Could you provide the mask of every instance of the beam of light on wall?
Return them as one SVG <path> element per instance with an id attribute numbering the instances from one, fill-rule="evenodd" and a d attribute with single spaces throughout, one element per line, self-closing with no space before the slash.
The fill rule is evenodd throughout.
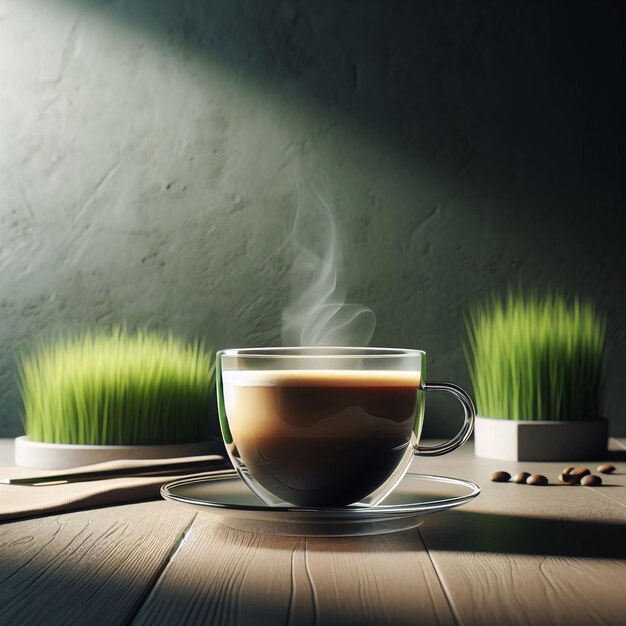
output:
<path id="1" fill-rule="evenodd" d="M 392 198 L 420 181 L 420 204 L 431 209 L 437 185 L 400 165 L 389 151 L 384 151 L 347 116 L 293 91 L 292 86 L 253 75 L 152 29 L 127 12 L 146 3 L 132 5 L 59 0 L 7 0 L 0 10 L 0 69 L 1 93 L 0 212 L 9 225 L 0 231 L 0 291 L 39 304 L 78 295 L 97 310 L 96 318 L 115 321 L 111 313 L 119 303 L 136 300 L 137 289 L 148 297 L 165 292 L 158 306 L 173 313 L 176 293 L 229 290 L 238 279 L 247 284 L 255 268 L 282 277 L 286 292 L 289 281 L 275 252 L 288 236 L 295 214 L 295 186 L 285 167 L 297 160 L 303 184 L 320 174 L 340 185 L 338 221 L 345 221 L 344 214 L 378 203 L 369 190 L 381 180 L 393 196 L 384 212 L 395 214 L 403 207 Z M 390 237 L 388 220 L 374 213 L 376 234 Z M 189 284 L 200 263 L 208 269 L 200 285 Z M 68 317 L 52 305 L 54 312 L 44 320 Z M 154 279 L 159 264 L 165 264 L 163 280 Z M 240 314 L 253 315 L 251 305 L 244 305 Z M 156 270 L 143 280 L 146 266 Z M 138 303 L 137 318 L 147 317 Z M 279 330 L 280 313 L 273 324 Z"/>

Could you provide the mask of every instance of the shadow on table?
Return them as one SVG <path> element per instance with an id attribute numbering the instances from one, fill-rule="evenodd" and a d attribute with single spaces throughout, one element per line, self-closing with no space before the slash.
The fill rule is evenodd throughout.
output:
<path id="1" fill-rule="evenodd" d="M 626 450 L 609 450 L 607 454 L 608 459 L 613 462 L 626 462 Z"/>
<path id="2" fill-rule="evenodd" d="M 428 550 L 534 555 L 586 558 L 626 559 L 626 524 L 601 522 L 564 520 L 484 513 L 457 510 L 425 517 L 419 527 L 391 534 L 356 537 L 308 537 L 306 541 L 306 550 L 314 552 L 354 553 L 397 552 Z M 293 550 L 298 543 L 305 543 L 303 537 L 258 536 L 260 545 L 270 550 Z M 242 532 L 222 526 L 218 531 L 225 542 L 239 543 L 235 535 Z"/>
<path id="3" fill-rule="evenodd" d="M 586 558 L 626 559 L 626 524 L 602 522 L 563 520 L 474 512 L 459 510 L 427 518 L 420 532 L 429 550 L 496 553 Z"/>

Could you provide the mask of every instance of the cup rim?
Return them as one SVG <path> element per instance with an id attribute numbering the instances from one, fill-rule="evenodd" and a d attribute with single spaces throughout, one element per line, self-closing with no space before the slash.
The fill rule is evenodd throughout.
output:
<path id="1" fill-rule="evenodd" d="M 367 347 L 339 346 L 291 346 L 287 347 L 234 348 L 224 349 L 217 352 L 218 356 L 240 357 L 247 358 L 275 358 L 304 359 L 314 357 L 345 359 L 359 359 L 368 358 L 379 359 L 389 358 L 393 359 L 410 356 L 425 356 L 425 351 L 417 349 L 397 348 Z"/>

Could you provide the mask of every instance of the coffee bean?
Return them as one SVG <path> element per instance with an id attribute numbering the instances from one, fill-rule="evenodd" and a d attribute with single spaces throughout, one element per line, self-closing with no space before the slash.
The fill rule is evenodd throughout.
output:
<path id="1" fill-rule="evenodd" d="M 598 476 L 590 474 L 583 477 L 581 481 L 581 485 L 586 486 L 598 486 L 602 484 L 602 479 Z"/>
<path id="2" fill-rule="evenodd" d="M 578 479 L 570 474 L 561 473 L 559 476 L 559 481 L 565 484 L 571 485 L 577 483 Z"/>
<path id="3" fill-rule="evenodd" d="M 529 485 L 540 486 L 544 486 L 548 484 L 548 480 L 545 476 L 537 474 L 533 474 L 528 477 L 526 483 Z"/>
<path id="4" fill-rule="evenodd" d="M 519 484 L 525 484 L 527 479 L 531 475 L 527 472 L 520 472 L 516 474 L 515 474 L 512 479 L 513 482 Z"/>
<path id="5" fill-rule="evenodd" d="M 575 468 L 571 466 L 566 468 L 562 471 L 563 476 L 564 475 L 567 475 L 571 473 Z"/>
<path id="6" fill-rule="evenodd" d="M 570 475 L 575 477 L 578 480 L 582 479 L 582 477 L 583 477 L 590 474 L 590 470 L 588 468 L 584 467 L 578 467 L 571 471 Z"/>
<path id="7" fill-rule="evenodd" d="M 616 468 L 612 465 L 607 463 L 603 464 L 602 464 L 597 467 L 597 471 L 601 472 L 602 473 L 609 474 L 614 472 Z"/>
<path id="8" fill-rule="evenodd" d="M 505 471 L 497 471 L 491 474 L 491 481 L 496 482 L 507 482 L 509 481 L 511 477 L 509 473 Z"/>

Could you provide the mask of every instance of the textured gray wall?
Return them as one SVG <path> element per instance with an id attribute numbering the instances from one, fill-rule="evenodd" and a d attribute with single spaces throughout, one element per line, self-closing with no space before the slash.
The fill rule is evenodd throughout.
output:
<path id="1" fill-rule="evenodd" d="M 430 353 L 429 376 L 469 384 L 461 349 L 464 310 L 475 297 L 518 280 L 537 289 L 553 285 L 594 298 L 609 314 L 610 353 L 606 411 L 614 433 L 626 434 L 626 407 L 620 397 L 626 375 L 626 284 L 624 268 L 624 9 L 621 3 L 587 2 L 335 2 L 262 0 L 89 2 L 62 0 L 1 0 L 0 5 L 0 436 L 20 432 L 13 353 L 41 332 L 123 320 L 205 336 L 215 347 L 272 344 L 280 342 L 280 314 L 289 299 L 290 248 L 285 244 L 295 210 L 294 181 L 323 180 L 343 236 L 349 299 L 369 305 L 379 317 L 373 344 L 421 347 Z M 427 435 L 452 430 L 454 418 L 435 405 Z"/>

